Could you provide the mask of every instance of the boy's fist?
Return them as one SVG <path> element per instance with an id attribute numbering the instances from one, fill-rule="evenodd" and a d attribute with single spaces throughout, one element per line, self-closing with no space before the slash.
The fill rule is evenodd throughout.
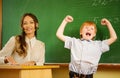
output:
<path id="1" fill-rule="evenodd" d="M 101 25 L 108 25 L 109 23 L 109 21 L 105 18 L 104 17 L 101 21 Z"/>
<path id="2" fill-rule="evenodd" d="M 72 22 L 73 21 L 73 17 L 69 15 L 68 15 L 65 17 L 65 21 L 68 22 Z"/>

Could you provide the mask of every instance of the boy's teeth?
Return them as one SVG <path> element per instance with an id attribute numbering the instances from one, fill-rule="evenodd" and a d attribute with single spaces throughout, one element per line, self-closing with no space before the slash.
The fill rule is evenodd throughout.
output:
<path id="1" fill-rule="evenodd" d="M 86 35 L 90 36 L 91 34 L 90 33 L 86 33 Z"/>

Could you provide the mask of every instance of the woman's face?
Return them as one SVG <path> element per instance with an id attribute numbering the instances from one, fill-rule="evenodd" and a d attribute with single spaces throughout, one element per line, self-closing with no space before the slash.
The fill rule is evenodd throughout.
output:
<path id="1" fill-rule="evenodd" d="M 27 35 L 34 34 L 35 32 L 35 23 L 33 19 L 29 16 L 26 16 L 23 21 L 23 26 L 22 26 L 24 31 L 26 34 Z"/>

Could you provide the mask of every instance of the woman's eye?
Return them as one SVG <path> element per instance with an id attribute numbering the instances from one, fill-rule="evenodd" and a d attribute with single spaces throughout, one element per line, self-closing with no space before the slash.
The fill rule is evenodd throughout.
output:
<path id="1" fill-rule="evenodd" d="M 32 22 L 31 20 L 30 24 L 34 24 L 33 20 Z"/>
<path id="2" fill-rule="evenodd" d="M 25 23 L 24 21 L 23 25 L 27 25 L 26 21 Z"/>

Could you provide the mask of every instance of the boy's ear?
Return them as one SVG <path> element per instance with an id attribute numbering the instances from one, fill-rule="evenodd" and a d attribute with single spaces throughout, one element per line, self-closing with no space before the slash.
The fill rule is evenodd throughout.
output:
<path id="1" fill-rule="evenodd" d="M 82 35 L 81 31 L 80 34 L 81 35 Z"/>
<path id="2" fill-rule="evenodd" d="M 82 38 L 82 33 L 80 33 L 80 38 Z"/>
<path id="3" fill-rule="evenodd" d="M 97 34 L 92 35 L 95 37 L 96 35 Z"/>

